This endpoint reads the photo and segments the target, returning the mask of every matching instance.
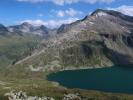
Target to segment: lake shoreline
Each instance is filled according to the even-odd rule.
[[[90,68],[83,68],[83,67],[80,69],[72,69],[62,70],[48,75],[47,78],[48,81],[54,82],[58,83],[59,86],[62,86],[69,89],[74,89],[76,88],[86,90],[91,90],[104,92],[113,93],[133,94],[133,91],[129,88],[133,88],[132,87],[129,80],[132,80],[133,83],[133,80],[128,76],[133,73],[129,73],[132,72],[133,72],[133,70],[131,70],[127,68],[127,70],[124,70],[123,67],[117,66],[110,66],[110,67]],[[90,83],[89,87],[87,87],[87,88],[83,86],[83,83],[85,83],[85,82]],[[82,79],[86,77],[90,79],[88,80],[84,80]],[[78,81],[78,79],[80,80],[80,79],[84,81],[82,82]],[[78,83],[82,83],[81,85],[77,85]],[[125,86],[126,90],[124,92],[124,86]],[[103,81],[103,84],[105,85],[102,85],[101,81]],[[49,77],[53,77],[53,80],[52,78],[50,79]],[[86,76],[83,75],[86,73]],[[98,84],[96,85],[96,83],[100,83]],[[79,74],[76,74],[77,72]],[[120,75],[123,74],[123,76]],[[105,79],[105,80],[102,79],[106,78]],[[120,80],[120,82],[117,81]],[[72,85],[72,86],[70,85],[71,83]],[[84,84],[86,86],[88,85]],[[92,80],[92,85],[91,83]],[[122,83],[123,80],[123,85]],[[96,86],[98,86],[99,84],[99,87]],[[73,74],[74,72],[75,74]],[[67,75],[68,73],[68,77]],[[94,80],[95,78],[95,82]],[[75,82],[75,86],[74,84]],[[93,84],[94,82],[94,86]],[[125,83],[126,85],[124,85]],[[105,87],[106,85],[106,89]],[[94,70],[91,70],[92,69]],[[98,69],[100,70],[97,70]],[[64,73],[66,74],[63,74]],[[87,76],[88,75],[90,76]],[[93,77],[90,77],[91,76]],[[99,81],[96,81],[97,80]],[[67,83],[68,82],[70,83]]]

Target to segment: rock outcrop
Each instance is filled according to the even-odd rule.
[[[52,97],[49,97],[45,96],[41,97],[35,96],[26,96],[28,95],[24,92],[22,91],[16,92],[12,91],[10,92],[5,94],[6,97],[7,95],[8,99],[9,100],[56,100]],[[64,94],[64,98],[63,96],[62,100],[82,100],[78,93],[74,94],[70,93],[71,94]]]
[[[47,65],[54,61],[59,61],[58,65],[61,66],[61,69],[70,68],[74,68],[72,67],[78,68],[80,67],[85,68],[86,66],[91,67],[100,67],[104,66],[121,65],[128,65],[133,64],[133,17],[128,16],[118,12],[110,10],[104,10],[98,9],[100,10],[97,10],[89,16],[87,16],[83,19],[70,24],[64,25],[63,25],[59,28],[57,32],[58,32],[57,36],[42,43],[45,45],[45,49],[43,53],[35,57],[30,59],[30,62],[34,63],[35,62],[39,64],[41,61],[45,65]],[[57,65],[53,65],[54,67]]]
[[[45,97],[47,96],[42,97],[34,96],[27,96],[25,92],[21,91],[17,92],[12,91],[10,92],[5,94],[6,97],[7,95],[8,99],[9,100],[56,100],[54,98],[50,97]]]
[[[82,100],[81,97],[77,94],[68,94],[63,96],[65,97],[61,100]]]

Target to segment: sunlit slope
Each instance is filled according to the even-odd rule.
[[[0,36],[0,68],[2,68],[8,66],[10,64],[16,63],[14,62],[17,61],[31,54],[33,50],[37,48],[38,45],[41,40],[39,37],[32,35],[27,35],[23,36],[17,35],[12,35],[8,36]]]

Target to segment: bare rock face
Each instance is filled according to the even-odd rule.
[[[94,65],[103,66],[107,66],[116,64],[121,65],[126,65],[133,64],[133,17],[125,15],[119,12],[110,10],[106,10],[98,9],[93,13],[89,16],[87,16],[82,20],[80,20],[70,24],[62,25],[58,30],[58,37],[54,40],[50,40],[49,45],[48,46],[52,44],[51,48],[55,49],[55,47],[58,48],[59,52],[58,54],[61,59],[61,64],[66,65],[70,65],[75,64],[75,66],[96,66]]]

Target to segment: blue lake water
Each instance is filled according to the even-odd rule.
[[[94,69],[77,70],[69,71],[64,71],[51,74],[47,77],[49,81],[55,81],[68,88],[77,88],[91,90],[95,90],[107,92],[124,93],[133,93],[133,68],[129,67],[121,67],[116,66],[108,68]]]

